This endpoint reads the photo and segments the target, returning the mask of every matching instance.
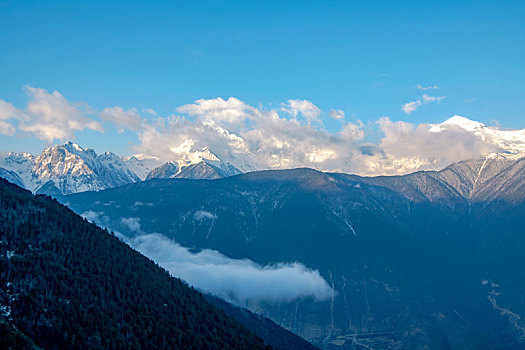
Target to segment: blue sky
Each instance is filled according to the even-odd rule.
[[[69,101],[88,104],[95,115],[107,107],[152,108],[160,115],[175,113],[176,108],[202,98],[235,97],[252,106],[271,108],[291,99],[310,100],[322,110],[326,128],[335,132],[341,125],[326,116],[330,109],[344,110],[348,122],[360,120],[371,130],[366,136],[373,139],[375,122],[383,116],[412,123],[437,123],[457,113],[488,124],[498,123],[505,128],[525,128],[525,1],[332,1],[328,2],[278,1],[161,1],[157,2],[39,1],[0,1],[0,98],[21,109],[29,102],[23,86],[30,86],[59,92]],[[94,147],[99,151],[108,148],[124,154],[137,137],[132,133],[107,130],[103,135],[89,130],[75,134],[79,142]],[[47,143],[36,138],[17,135],[0,137],[0,150],[28,148],[34,152]],[[404,104],[422,99],[423,93],[436,97],[446,96],[440,101],[421,105],[410,114],[401,109]],[[418,85],[440,87],[424,91],[417,89]]]

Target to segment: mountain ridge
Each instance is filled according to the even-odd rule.
[[[130,236],[136,235],[121,223],[121,218],[140,217],[142,232],[159,232],[184,246],[199,249],[213,249],[235,259],[250,259],[260,264],[298,261],[321,272],[324,279],[333,283],[336,293],[333,301],[316,302],[302,301],[287,303],[249,302],[247,306],[321,347],[329,349],[350,349],[360,343],[373,348],[390,347],[396,349],[409,347],[454,348],[525,348],[521,341],[521,321],[512,321],[508,315],[525,316],[525,299],[511,297],[523,292],[520,283],[525,277],[520,268],[523,264],[522,214],[525,207],[525,162],[522,158],[489,156],[482,159],[455,163],[440,171],[422,171],[407,175],[368,177],[338,173],[325,173],[306,168],[252,172],[210,181],[183,179],[158,179],[94,193],[80,193],[60,198],[79,214],[88,211],[99,213],[104,225]],[[214,221],[194,222],[194,213],[205,210],[213,215]],[[138,207],[133,204],[138,200],[149,204]]]

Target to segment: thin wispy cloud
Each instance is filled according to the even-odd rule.
[[[104,119],[110,121],[114,123],[119,127],[121,132],[125,129],[134,130],[139,130],[141,125],[142,118],[138,113],[136,109],[132,109],[124,110],[123,108],[116,106],[117,107],[106,108],[101,112],[100,116]]]
[[[409,114],[413,112],[422,104],[420,100],[416,100],[416,101],[409,102],[403,105],[402,108],[405,113]]]
[[[432,96],[425,94],[422,95],[422,100],[424,104],[428,104],[434,102],[439,102],[447,97],[445,96]]]
[[[420,85],[422,84],[418,84],[417,87],[420,90],[424,91],[428,90],[439,89],[439,86],[435,85],[425,86]]]
[[[432,96],[427,94],[423,94],[420,99],[406,103],[402,106],[402,110],[407,114],[409,114],[415,111],[421,106],[424,104],[429,104],[435,102],[439,102],[446,98],[446,96]]]

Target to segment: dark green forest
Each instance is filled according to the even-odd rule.
[[[0,178],[0,298],[1,344],[9,346],[8,342],[22,342],[31,348],[33,343],[44,349],[235,349],[270,349],[258,336],[205,300],[201,294],[178,279],[174,278],[152,261],[132,249],[112,234],[83,219],[53,199],[43,195],[35,195]]]

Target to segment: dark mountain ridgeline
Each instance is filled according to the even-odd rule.
[[[216,249],[233,258],[249,258],[263,264],[285,261],[300,261],[309,267],[319,269],[326,280],[333,284],[337,293],[332,303],[303,300],[287,303],[254,302],[249,305],[251,309],[262,313],[288,329],[323,347],[355,349],[368,346],[375,348],[440,348],[491,349],[524,348],[521,315],[525,315],[524,228],[525,221],[524,160],[511,160],[492,156],[482,160],[456,163],[439,172],[420,172],[404,176],[382,177],[362,177],[344,174],[327,174],[308,169],[255,172],[212,181],[192,180],[153,180],[95,193],[84,193],[63,197],[63,201],[79,213],[91,210],[105,219],[103,224],[129,235],[137,235],[120,222],[122,217],[139,217],[143,232],[161,232],[187,247]],[[214,214],[215,220],[194,220],[194,212],[201,210]]]
[[[137,348],[206,349],[267,349],[262,339],[206,301],[204,297],[181,281],[169,276],[167,272],[107,232],[81,218],[68,209],[46,196],[38,196],[0,179],[0,310],[4,319],[0,325],[3,347],[9,342],[31,348],[31,340],[44,349],[133,349]]]

